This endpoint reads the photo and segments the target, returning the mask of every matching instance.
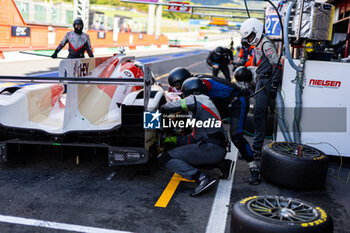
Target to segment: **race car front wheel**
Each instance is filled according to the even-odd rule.
[[[310,190],[321,189],[327,176],[328,166],[328,158],[322,151],[307,145],[285,142],[274,142],[264,147],[261,160],[261,171],[264,178],[271,183],[287,187],[288,188],[299,190]]]
[[[312,204],[298,199],[288,198],[277,196],[251,196],[243,199],[234,204],[232,215],[231,224],[231,232],[234,233],[301,233],[329,233],[333,232],[333,220],[323,209]]]

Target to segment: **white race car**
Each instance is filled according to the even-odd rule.
[[[64,76],[64,78],[4,77],[0,81],[45,82],[45,84],[25,85],[19,85],[3,88],[0,95],[0,160],[6,162],[10,153],[16,153],[20,144],[28,144],[66,146],[102,147],[107,148],[109,166],[118,165],[146,163],[150,157],[150,150],[156,147],[156,130],[144,129],[143,120],[144,111],[156,111],[161,104],[166,102],[165,94],[162,88],[155,83],[149,68],[138,62],[134,61],[134,57],[123,55],[117,55],[110,58],[67,59],[62,61],[59,68],[60,77]]]

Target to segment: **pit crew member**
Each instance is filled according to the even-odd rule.
[[[210,97],[216,106],[222,118],[230,117],[230,134],[232,142],[237,148],[243,158],[247,161],[251,175],[249,179],[249,184],[259,184],[261,181],[260,169],[254,159],[253,152],[249,144],[243,135],[243,130],[249,108],[249,101],[247,97],[250,93],[247,89],[242,89],[234,83],[232,83],[224,79],[203,75],[197,75],[196,77],[203,82],[194,82],[194,84],[188,87],[182,87],[187,89],[192,88],[205,89],[204,94]],[[236,77],[240,80],[244,80],[244,77]],[[204,88],[195,86],[197,85],[204,86]],[[231,174],[229,172],[228,177],[229,178]],[[231,160],[231,165],[233,164]]]
[[[195,180],[197,185],[194,190],[190,195],[195,196],[204,191],[216,183],[216,180],[195,166],[202,165],[206,165],[217,164],[224,159],[226,152],[226,145],[225,132],[221,122],[220,114],[213,103],[208,96],[202,94],[205,90],[203,85],[197,85],[194,83],[202,83],[200,79],[187,79],[182,86],[182,91],[185,98],[180,100],[175,100],[162,105],[160,109],[163,114],[169,114],[182,111],[187,112],[197,121],[205,122],[206,120],[215,121],[215,125],[210,124],[208,127],[194,127],[191,135],[185,136],[171,137],[172,142],[178,146],[162,153],[158,157],[160,164],[190,180]]]
[[[254,113],[255,131],[252,147],[255,157],[260,157],[265,135],[265,123],[267,116],[269,103],[275,99],[278,87],[280,86],[282,69],[278,64],[279,58],[276,47],[263,33],[263,25],[257,18],[250,18],[245,20],[240,29],[240,32],[243,38],[251,45],[255,46],[255,60],[258,66],[256,73],[257,74],[256,81],[256,91],[263,89],[255,97],[255,109]]]
[[[84,53],[86,50],[89,56],[90,57],[94,57],[91,46],[89,35],[83,32],[83,28],[84,26],[83,22],[80,18],[76,18],[73,23],[74,31],[67,32],[67,33],[63,39],[57,47],[55,51],[51,56],[53,58],[57,58],[57,56],[60,50],[68,43],[69,43],[69,49],[68,47],[69,54],[67,58],[84,58]]]
[[[230,72],[228,66],[229,64],[233,64],[233,55],[232,50],[219,46],[214,50],[212,50],[206,60],[207,64],[213,68],[212,73],[212,75],[216,78],[220,70],[222,71],[225,77],[228,81],[232,81],[231,80]]]

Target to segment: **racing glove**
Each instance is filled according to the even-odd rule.
[[[176,144],[177,140],[177,137],[175,136],[171,136],[169,137],[165,137],[165,139],[161,142],[161,146],[163,146],[167,144],[172,144],[172,145]]]

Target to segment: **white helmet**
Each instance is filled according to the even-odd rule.
[[[250,18],[246,20],[245,20],[240,29],[240,33],[244,39],[246,39],[247,42],[252,45],[257,45],[259,42],[262,36],[263,30],[263,25],[258,19],[254,18]],[[255,33],[255,36],[250,42],[247,40],[248,38],[252,33]]]

